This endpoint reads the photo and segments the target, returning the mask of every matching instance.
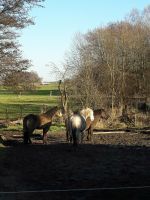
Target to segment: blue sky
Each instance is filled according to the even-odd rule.
[[[19,41],[22,46],[23,56],[31,60],[33,65],[30,69],[36,71],[43,80],[44,81],[53,81],[54,79],[50,73],[50,69],[46,65],[51,62],[54,62],[57,66],[61,66],[67,52],[71,47],[75,34],[79,32],[84,33],[97,27],[101,26],[106,25],[110,22],[114,22],[118,21],[123,20],[128,13],[134,8],[141,10],[150,4],[150,0],[45,0],[43,9],[38,7],[33,9],[30,14],[34,19],[35,25],[28,27],[21,31],[21,36],[19,39]]]

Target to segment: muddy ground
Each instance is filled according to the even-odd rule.
[[[1,140],[0,156],[0,192],[9,191],[34,191],[34,193],[6,193],[8,194],[0,193],[0,200],[27,200],[34,199],[38,200],[57,199],[75,200],[108,199],[122,199],[120,200],[129,199],[135,200],[140,199],[150,199],[150,187],[140,188],[121,188],[119,187],[150,186],[150,132],[137,132],[135,131],[122,133],[94,134],[93,143],[86,141],[75,150],[72,146],[65,141],[65,133],[49,133],[48,145],[42,145],[42,138],[38,135],[34,136],[32,145],[25,146],[22,142],[22,138],[19,132],[9,132],[0,133],[5,136],[6,141]],[[35,192],[41,190],[55,190],[47,192]],[[71,189],[87,189],[90,188],[90,190],[85,190],[77,191]],[[95,188],[106,188],[103,190],[92,190]],[[64,190],[62,191],[56,191],[56,190]]]

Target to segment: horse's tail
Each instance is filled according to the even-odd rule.
[[[81,136],[80,129],[76,127],[75,126],[72,130],[73,144],[75,146],[77,146],[79,143],[81,139]]]

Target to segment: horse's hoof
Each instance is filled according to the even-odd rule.
[[[47,142],[43,142],[43,145],[48,145],[48,143]]]

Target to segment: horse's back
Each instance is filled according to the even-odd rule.
[[[80,129],[82,132],[86,127],[86,122],[84,117],[78,114],[76,114],[72,116],[70,120],[72,129]]]
[[[25,122],[29,120],[34,121],[38,120],[37,119],[37,115],[31,114],[29,114],[24,117],[23,122]]]
[[[78,115],[77,114],[73,115],[70,119],[72,128],[79,128],[81,124],[81,117]]]

